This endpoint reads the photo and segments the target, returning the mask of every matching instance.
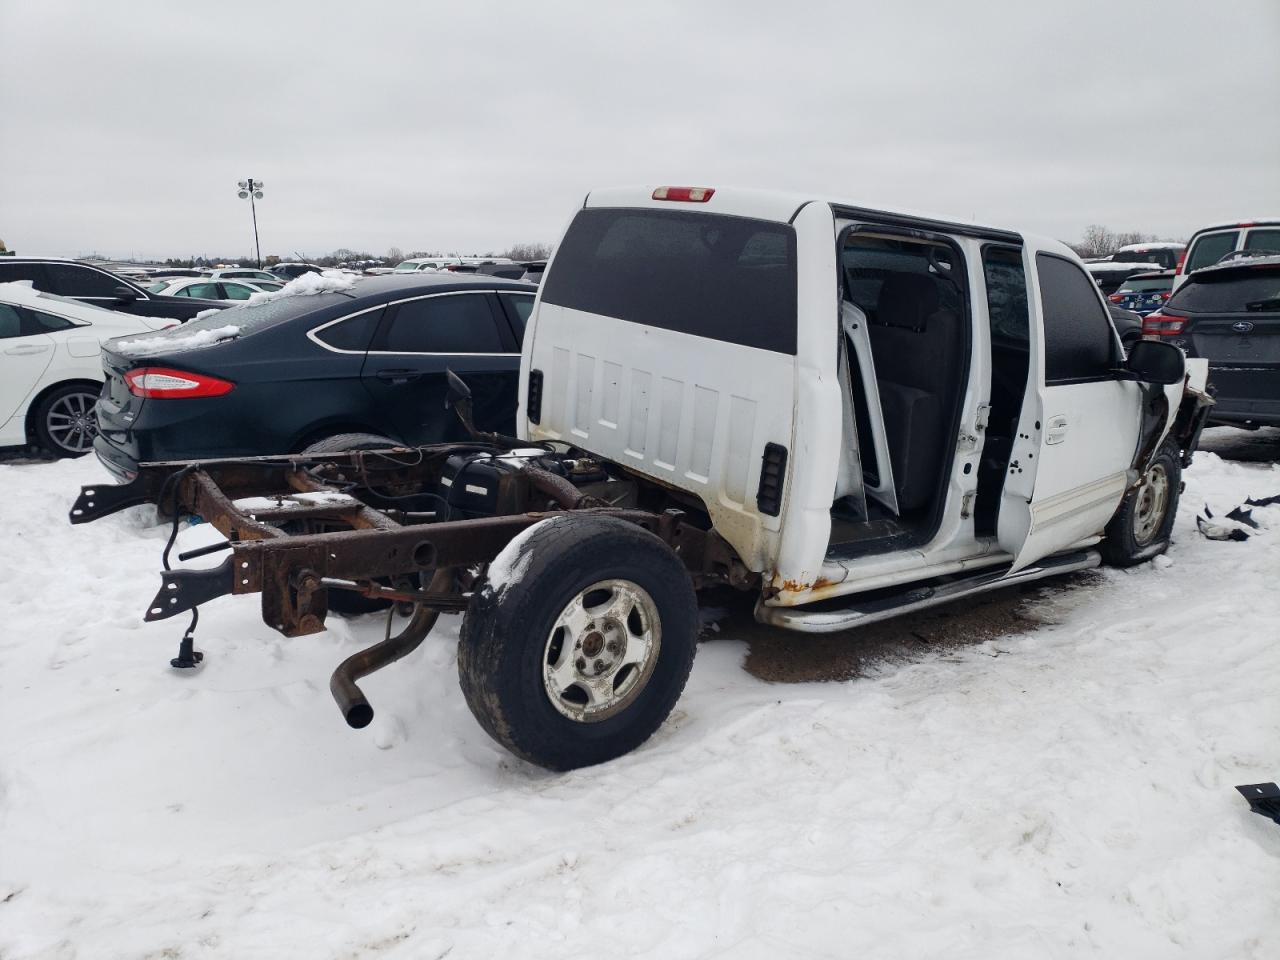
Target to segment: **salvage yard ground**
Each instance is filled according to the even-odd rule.
[[[167,667],[186,619],[143,625],[167,531],[142,507],[81,528],[65,523],[77,486],[104,478],[95,461],[1,463],[4,589],[0,605],[0,957],[524,957],[1068,957],[1272,957],[1280,955],[1280,827],[1250,812],[1232,786],[1280,778],[1280,505],[1254,510],[1263,528],[1245,543],[1207,541],[1195,531],[1195,513],[1207,502],[1220,517],[1246,497],[1280,493],[1277,432],[1212,431],[1191,469],[1168,556],[1129,571],[1106,570],[955,605],[844,637],[814,641],[758,628],[733,602],[703,611],[710,625],[685,696],[655,739],[633,754],[603,766],[555,776],[510,758],[475,725],[456,686],[456,618],[445,617],[418,653],[364,682],[379,715],[365,732],[347,730],[326,689],[334,664],[381,635],[379,619],[334,620],[323,635],[285,640],[261,624],[255,599],[223,597],[202,609],[197,644],[209,657],[200,671],[177,675]],[[199,524],[180,533],[178,550],[214,541],[217,532]]]

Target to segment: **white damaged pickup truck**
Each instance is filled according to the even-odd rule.
[[[652,186],[591,193],[570,223],[548,268],[524,336],[516,438],[472,432],[474,442],[405,449],[371,438],[350,452],[203,463],[144,465],[131,485],[83,491],[71,519],[81,523],[136,502],[157,502],[173,516],[198,512],[227,535],[229,573],[168,573],[147,618],[169,617],[221,593],[262,592],[265,621],[288,636],[320,631],[332,592],[358,591],[408,618],[401,631],[340,665],[330,685],[350,725],[363,726],[373,713],[354,681],[412,650],[442,612],[464,612],[458,659],[463,694],[482,727],[517,755],[557,770],[606,761],[638,746],[664,721],[684,688],[697,644],[696,590],[726,584],[755,594],[758,620],[795,631],[832,632],[1005,585],[1099,565],[1139,563],[1167,549],[1185,467],[1207,416],[1206,364],[1163,342],[1141,341],[1126,358],[1104,302],[1078,258],[1061,243],[1014,231],[891,212],[823,198],[725,189]],[[245,516],[235,498],[341,490],[347,506]],[[454,397],[466,421],[467,388],[457,381]]]

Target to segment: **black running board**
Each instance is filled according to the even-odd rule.
[[[901,592],[859,601],[855,594],[843,608],[817,610],[803,606],[793,607],[769,607],[757,602],[755,616],[759,622],[786,629],[811,633],[829,633],[842,631],[931,607],[980,593],[1063,574],[1097,567],[1102,560],[1097,550],[1085,550],[1047,558],[1011,574],[1011,563],[963,578],[947,578],[921,584],[905,585]]]

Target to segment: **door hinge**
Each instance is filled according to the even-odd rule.
[[[972,510],[976,495],[976,491],[970,491],[965,493],[962,500],[961,513],[961,519],[969,519],[972,515]]]
[[[989,423],[989,419],[991,408],[990,403],[984,403],[977,407],[975,419],[975,426],[977,430],[985,430]]]

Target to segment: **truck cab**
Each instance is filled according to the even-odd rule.
[[[1205,365],[1141,351],[1136,360],[1174,373],[1137,371],[1126,359],[1102,298],[1077,255],[1058,241],[1017,232],[783,193],[707,188],[647,187],[593,192],[573,219],[548,268],[523,344],[519,433],[530,442],[561,441],[606,460],[694,505],[762,584],[758,618],[801,630],[837,630],[867,618],[866,605],[838,613],[805,610],[814,602],[986,570],[991,584],[1059,557],[1064,569],[1097,563],[1096,545],[1169,436],[1187,396],[1204,405]],[[1171,439],[1179,458],[1189,457],[1191,409],[1180,436]],[[1172,521],[1168,476],[1161,497]],[[1155,535],[1140,550],[1162,549]]]

